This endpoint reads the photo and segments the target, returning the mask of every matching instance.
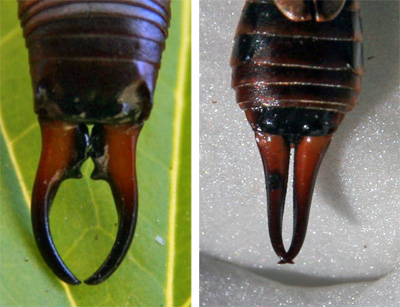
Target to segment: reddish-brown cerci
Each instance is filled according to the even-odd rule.
[[[87,0],[83,1],[65,0],[19,0],[19,15],[28,50],[34,97],[35,111],[38,115],[42,134],[42,152],[32,197],[32,222],[36,242],[44,259],[58,277],[67,283],[76,284],[81,283],[65,266],[54,245],[49,228],[49,211],[58,188],[64,179],[82,177],[79,168],[90,155],[96,166],[91,178],[106,180],[110,185],[119,215],[119,227],[116,240],[110,254],[100,268],[85,283],[96,284],[103,282],[116,270],[126,254],[132,241],[136,223],[138,203],[135,156],[137,138],[144,122],[150,114],[155,86],[170,19],[170,0]],[[90,138],[86,125],[94,125]]]
[[[361,78],[363,73],[362,58],[362,35],[359,3],[355,0],[247,0],[236,33],[231,65],[233,70],[232,85],[235,90],[238,104],[243,109],[254,132],[264,165],[268,202],[268,220],[270,236],[274,250],[280,258],[280,263],[293,263],[293,259],[298,255],[305,238],[313,190],[319,166],[331,140],[332,136],[347,112],[354,107],[361,88]],[[287,184],[290,153],[290,147],[294,147],[294,222],[292,242],[288,250],[285,249],[282,238],[282,221]]]

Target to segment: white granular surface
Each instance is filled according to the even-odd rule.
[[[260,158],[253,134],[243,112],[236,104],[234,92],[230,87],[231,73],[229,62],[234,33],[244,1],[202,0],[200,16],[200,93],[200,224],[201,264],[200,297],[202,306],[285,306],[289,305],[326,306],[400,306],[400,195],[399,191],[400,163],[399,27],[399,1],[362,1],[364,37],[365,74],[362,92],[356,108],[348,114],[337,132],[321,167],[315,188],[306,241],[294,265],[277,266],[277,258],[272,249],[267,230],[266,202],[264,176]],[[290,244],[292,193],[289,187],[284,229],[286,244]]]

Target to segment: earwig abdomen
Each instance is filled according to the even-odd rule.
[[[321,133],[314,130],[309,132],[321,135],[334,132],[344,114],[354,107],[361,87],[362,61],[361,29],[358,6],[349,0],[340,15],[332,21],[318,23],[314,21],[294,22],[286,18],[278,9],[272,1],[247,1],[237,30],[231,63],[233,70],[232,85],[236,91],[237,101],[246,113],[253,128],[257,130],[275,116],[286,118],[293,125],[297,125],[309,111],[321,119],[319,125],[329,124],[329,128]],[[297,114],[289,118],[280,112],[286,112],[286,108],[297,108]],[[307,135],[308,131],[298,132],[303,135]],[[271,109],[274,115],[270,117]],[[291,128],[288,124],[289,133]]]
[[[42,152],[32,196],[31,216],[35,239],[43,258],[59,278],[70,284],[81,283],[64,264],[55,247],[51,235],[49,223],[49,211],[58,188],[64,179],[82,177],[79,168],[90,155],[96,166],[91,178],[106,180],[110,185],[118,213],[119,225],[116,240],[109,255],[100,268],[84,282],[93,285],[103,282],[117,269],[127,253],[135,231],[138,208],[138,194],[135,159],[137,139],[144,122],[150,114],[155,86],[170,19],[170,0],[107,0],[97,1],[57,0],[34,0],[28,1],[18,0],[21,23],[28,50],[35,106],[35,111],[38,115],[42,134]],[[89,140],[87,125],[94,124]]]
[[[155,84],[169,24],[169,1],[143,1],[118,1],[19,1],[19,15],[29,51],[29,56],[35,101],[35,111],[41,117],[81,123],[107,123],[111,124],[133,122],[139,124],[149,116]]]
[[[256,139],[263,160],[267,185],[270,236],[275,250],[280,257],[282,263],[291,262],[298,253],[304,240],[313,188],[319,165],[328,146],[332,135],[337,129],[345,114],[355,106],[361,87],[361,78],[363,73],[362,58],[362,35],[359,6],[357,1],[329,1],[247,0],[236,33],[231,62],[232,70],[232,86],[236,92],[237,103],[245,112],[248,120],[256,135]],[[287,253],[283,246],[281,234],[283,209],[286,192],[289,157],[288,151],[290,146],[295,147],[294,231],[291,246]],[[314,145],[305,147],[304,142]]]

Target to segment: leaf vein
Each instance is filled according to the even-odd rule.
[[[7,294],[8,294],[9,297],[15,302],[15,306],[18,306],[20,303],[18,301],[3,284],[0,284],[1,288],[3,288],[3,292]],[[4,300],[2,298],[2,300],[4,304]]]
[[[139,147],[138,147],[137,151],[143,155],[146,156],[146,159],[151,161],[159,165],[165,169],[168,169],[168,166],[163,164],[159,159],[152,154],[144,150]]]
[[[161,289],[163,288],[160,281],[157,278],[153,273],[146,268],[132,256],[129,253],[128,257],[128,260],[133,262],[136,265],[143,271],[153,279],[158,285]]]
[[[77,247],[78,244],[84,237],[88,232],[88,229],[84,230],[81,235],[75,240],[74,241],[69,248],[64,254],[63,258],[65,259],[69,257],[69,255],[72,251],[73,249]]]
[[[38,122],[34,123],[26,129],[23,131],[12,140],[11,139],[11,144],[15,144],[17,142],[25,136],[29,134],[29,133],[33,131],[38,127]]]
[[[174,92],[175,100],[175,106],[173,120],[173,136],[172,159],[172,168],[170,172],[171,181],[169,209],[170,207],[168,226],[168,248],[166,286],[166,306],[170,307],[174,306],[174,273],[176,252],[175,251],[176,230],[177,206],[177,195],[180,166],[179,160],[182,134],[184,99],[186,72],[190,56],[189,52],[190,48],[190,1],[182,1],[182,12],[181,27],[182,31],[180,36],[181,46],[180,44],[179,56],[177,82]]]
[[[20,26],[17,26],[10,31],[2,38],[0,40],[0,47],[7,43],[11,40],[18,35],[21,30]]]
[[[187,307],[191,305],[191,296],[188,297],[188,298],[182,306],[183,307]]]
[[[97,225],[100,226],[101,226],[100,218],[99,214],[98,207],[97,203],[95,199],[94,192],[89,180],[89,165],[87,165],[85,169],[85,180],[88,186],[88,188],[93,207],[94,207],[96,220],[97,220]]]

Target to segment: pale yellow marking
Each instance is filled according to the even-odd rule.
[[[177,80],[178,80],[177,85],[174,91],[175,101],[175,105],[173,121],[173,128],[172,167],[170,172],[171,180],[169,208],[168,235],[167,277],[166,284],[166,307],[174,307],[174,281],[175,251],[177,203],[177,195],[179,171],[179,156],[183,118],[184,95],[187,64],[190,59],[190,55],[188,51],[190,47],[190,0],[182,1],[181,28],[181,43],[178,58],[179,58]]]

